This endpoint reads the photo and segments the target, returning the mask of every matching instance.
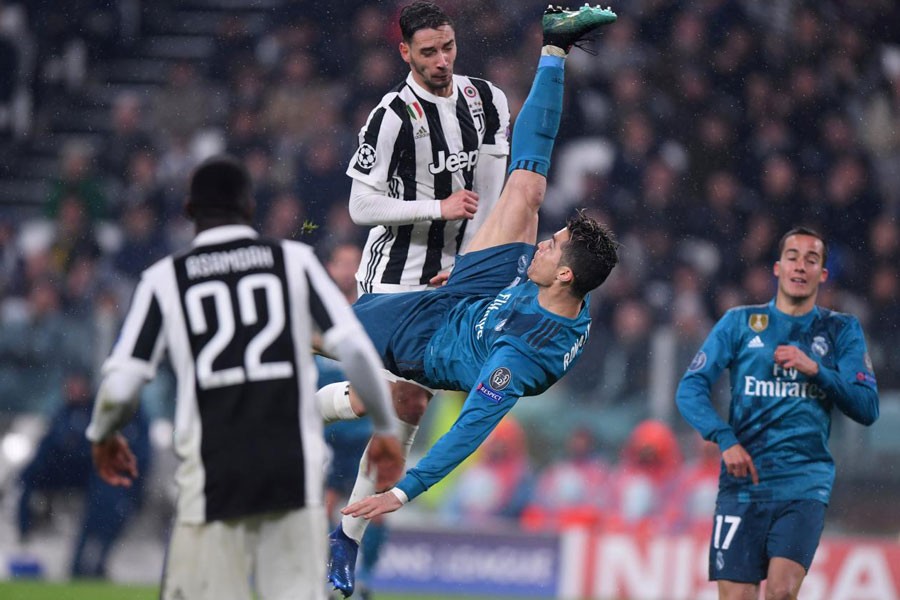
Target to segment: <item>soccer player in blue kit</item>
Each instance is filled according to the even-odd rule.
[[[438,289],[405,293],[363,295],[353,307],[391,373],[431,388],[469,392],[457,422],[392,490],[373,496],[374,487],[356,486],[341,525],[331,534],[330,582],[347,597],[353,593],[353,567],[367,519],[396,510],[442,479],[478,447],[520,397],[539,394],[561,378],[576,361],[589,334],[590,324],[588,293],[605,281],[617,261],[617,244],[607,228],[581,212],[569,220],[567,226],[536,246],[538,213],[544,197],[552,149],[561,118],[564,66],[568,50],[592,31],[617,19],[611,10],[586,5],[577,10],[548,9],[543,18],[544,46],[531,91],[518,116],[513,136],[509,177],[494,207],[455,266],[446,284]],[[347,384],[328,385],[319,392],[320,409],[326,421],[361,414]],[[407,404],[395,401],[407,453],[426,405]],[[365,477],[367,467],[361,463],[358,485]]]
[[[761,580],[766,580],[766,600],[796,598],[819,543],[835,473],[833,460],[828,448],[832,411],[835,407],[855,421],[868,426],[879,417],[877,386],[860,324],[855,317],[816,306],[818,288],[828,277],[826,241],[818,232],[802,227],[789,230],[779,242],[779,260],[773,265],[777,283],[776,297],[766,305],[744,306],[729,310],[714,327],[682,378],[675,399],[682,416],[706,439],[717,443],[723,456],[709,557],[709,578],[717,582],[720,600],[757,600]],[[711,404],[711,388],[725,368],[730,370],[731,398],[729,422],[722,420]]]

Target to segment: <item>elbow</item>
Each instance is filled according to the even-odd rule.
[[[859,423],[865,426],[870,426],[876,422],[879,416],[879,410],[877,404],[873,409],[861,416],[863,417],[857,420]]]
[[[354,224],[361,226],[373,226],[379,224],[367,216],[364,206],[361,206],[359,202],[352,199],[351,200],[348,207],[350,217]]]

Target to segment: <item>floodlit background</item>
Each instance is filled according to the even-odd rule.
[[[598,593],[608,556],[647,557],[654,539],[687,539],[684,551],[667,545],[663,556],[685,556],[690,583],[665,587],[674,575],[646,576],[663,586],[638,593],[622,583],[622,596],[666,598],[666,588],[699,598],[716,468],[704,465],[704,447],[674,409],[674,386],[713,323],[732,305],[767,302],[774,295],[773,252],[782,233],[797,223],[813,225],[830,237],[829,280],[820,293],[820,304],[861,318],[881,391],[881,420],[865,429],[836,414],[831,439],[838,473],[825,538],[839,544],[816,558],[830,572],[804,590],[811,597],[838,597],[841,573],[850,581],[880,581],[879,560],[897,592],[896,542],[900,527],[900,305],[900,8],[891,0],[695,0],[630,0],[611,5],[621,16],[593,45],[599,56],[573,51],[567,70],[566,106],[541,222],[546,231],[557,230],[574,207],[588,207],[610,224],[622,242],[621,265],[592,299],[592,337],[574,371],[540,398],[523,399],[483,450],[449,480],[392,518],[393,537],[374,583],[399,589],[427,589],[443,573],[459,573],[460,579],[442,582],[443,590],[573,597]],[[76,575],[150,584],[158,580],[174,493],[170,450],[173,380],[167,369],[144,391],[143,414],[131,433],[145,451],[144,481],[135,495],[113,494],[90,479],[83,430],[102,361],[111,346],[140,270],[191,239],[191,226],[180,214],[188,172],[211,152],[228,151],[246,160],[255,178],[259,228],[267,234],[302,239],[325,255],[341,241],[361,246],[367,230],[353,225],[346,210],[350,180],[343,174],[369,109],[408,72],[397,51],[399,2],[251,0],[32,0],[0,4],[0,576],[33,575],[60,581]],[[489,79],[506,91],[514,118],[528,90],[539,51],[541,2],[533,0],[445,0],[440,3],[455,20],[459,52],[455,72]],[[523,589],[529,573],[494,582],[456,556],[477,556],[487,571],[514,572],[499,559],[530,543],[534,587]],[[452,421],[461,398],[448,393],[434,400],[414,452],[419,455]],[[849,572],[864,538],[880,545],[871,571]],[[448,534],[463,531],[477,548],[498,548],[496,556],[478,555]],[[121,532],[84,498],[126,517]],[[118,539],[104,563],[94,535]],[[726,411],[727,387],[722,379],[716,403]],[[58,446],[37,447],[49,430]]]

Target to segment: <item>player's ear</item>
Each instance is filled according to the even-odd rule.
[[[824,268],[823,267],[820,277],[820,283],[824,283],[828,278],[829,273],[828,269]]]
[[[410,45],[403,41],[399,42],[399,51],[402,59],[408,64],[410,63],[410,59],[411,51]]]
[[[564,283],[570,283],[574,280],[574,275],[570,267],[566,266],[559,266],[557,273],[557,279]]]
[[[780,272],[781,268],[780,265],[780,261],[776,261],[773,266],[773,271],[775,278],[780,277]]]

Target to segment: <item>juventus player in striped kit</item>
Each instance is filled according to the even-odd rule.
[[[357,274],[361,293],[423,290],[440,271],[450,269],[464,244],[472,236],[502,189],[509,150],[508,131],[510,116],[505,93],[486,80],[454,74],[453,69],[457,51],[453,22],[441,9],[431,2],[418,1],[402,9],[399,21],[403,39],[399,48],[402,59],[411,66],[407,79],[385,95],[359,134],[359,146],[346,173],[353,179],[349,208],[355,224],[372,226]]]
[[[176,519],[167,554],[160,598],[226,600],[324,598],[327,520],[323,505],[326,452],[321,417],[314,399],[317,374],[311,351],[312,337],[319,333],[323,347],[339,356],[355,387],[362,390],[376,429],[367,459],[375,464],[380,487],[388,487],[401,475],[402,459],[387,388],[380,376],[381,362],[349,306],[308,246],[297,242],[260,238],[249,225],[254,215],[250,176],[237,159],[218,155],[201,164],[193,174],[186,209],[198,232],[189,250],[162,259],[143,273],[116,345],[106,363],[87,437],[93,442],[94,461],[102,479],[113,485],[129,485],[137,474],[133,455],[117,429],[132,416],[143,383],[153,378],[163,353],[167,350],[178,379],[173,447],[181,461],[175,477],[179,488]]]
[[[341,524],[331,535],[330,582],[347,597],[353,593],[355,556],[368,519],[396,510],[441,480],[477,448],[521,397],[540,394],[563,376],[579,357],[590,332],[589,292],[605,280],[617,262],[616,243],[608,229],[582,212],[571,218],[564,229],[537,245],[538,214],[546,189],[546,177],[562,111],[564,68],[569,49],[594,30],[617,19],[610,10],[586,5],[574,11],[550,7],[542,18],[544,44],[532,87],[517,120],[513,137],[510,175],[495,206],[458,260],[446,284],[439,289],[395,294],[364,294],[353,307],[391,373],[432,388],[465,391],[468,395],[456,422],[391,491],[373,496],[375,490],[365,475],[365,457]],[[322,388],[317,395],[326,420],[363,412],[344,382]],[[407,452],[426,407],[394,399],[402,425],[401,439]]]

